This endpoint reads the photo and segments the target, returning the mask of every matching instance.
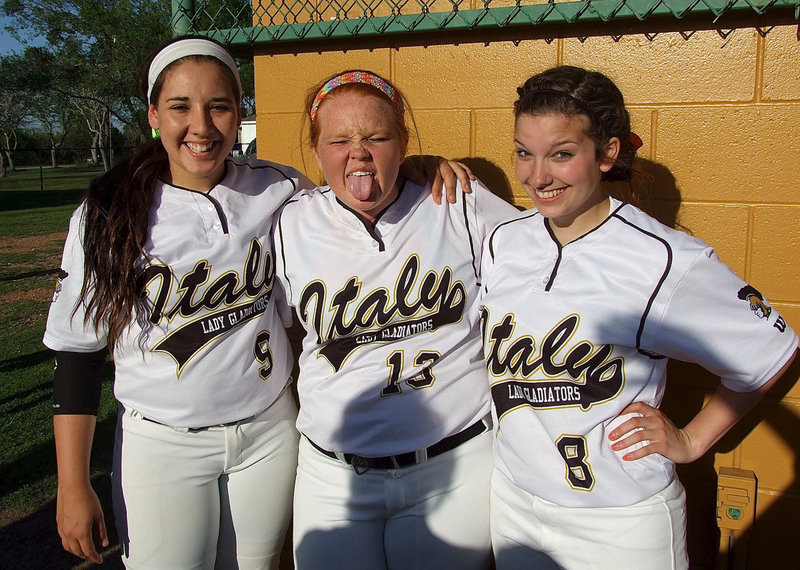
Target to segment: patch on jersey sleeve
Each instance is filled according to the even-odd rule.
[[[67,278],[69,274],[63,268],[59,270],[59,271],[54,292],[53,297],[51,302],[55,302],[58,298],[62,290],[62,286],[63,280]]]
[[[738,292],[738,298],[748,302],[751,310],[757,317],[767,319],[770,315],[772,311],[771,307],[764,299],[762,294],[752,286],[747,285]]]

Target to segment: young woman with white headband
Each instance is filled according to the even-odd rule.
[[[153,58],[148,75],[149,124],[161,134],[130,159],[91,184],[88,195],[73,215],[44,341],[56,354],[54,424],[59,476],[57,521],[64,548],[82,558],[101,563],[96,547],[109,545],[101,507],[89,481],[89,460],[100,393],[102,363],[109,348],[114,356],[116,397],[121,404],[116,437],[113,476],[114,511],[125,565],[130,568],[276,568],[290,517],[298,438],[294,425],[297,408],[288,388],[292,357],[273,287],[274,263],[269,237],[273,213],[290,195],[313,184],[293,168],[253,159],[238,163],[229,158],[240,122],[241,83],[234,61],[223,47],[208,39],[185,38],[167,45]]]

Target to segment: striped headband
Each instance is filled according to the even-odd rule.
[[[347,84],[359,83],[373,86],[386,95],[394,105],[397,112],[402,120],[404,116],[404,109],[402,100],[396,90],[384,80],[378,76],[370,72],[364,71],[349,71],[341,74],[331,79],[324,85],[320,88],[315,97],[310,110],[310,118],[312,123],[315,121],[319,106],[326,95],[338,87]]]
[[[168,65],[184,57],[198,55],[204,55],[216,58],[230,69],[235,79],[240,95],[243,91],[238,70],[232,57],[225,48],[210,40],[199,38],[187,38],[172,43],[164,47],[154,58],[149,68],[148,77],[148,102],[150,101],[153,87],[158,77]]]

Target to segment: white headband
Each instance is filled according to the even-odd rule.
[[[238,87],[239,95],[242,91],[241,80],[233,58],[223,47],[209,40],[197,38],[190,38],[177,41],[166,46],[155,56],[149,68],[147,97],[150,102],[153,87],[158,77],[167,66],[184,57],[195,55],[205,55],[214,57],[226,65],[232,72]]]

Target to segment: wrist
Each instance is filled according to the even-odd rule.
[[[689,463],[701,458],[710,449],[713,444],[713,441],[704,441],[700,435],[692,431],[689,425],[679,430],[686,445],[687,457],[680,463]]]

